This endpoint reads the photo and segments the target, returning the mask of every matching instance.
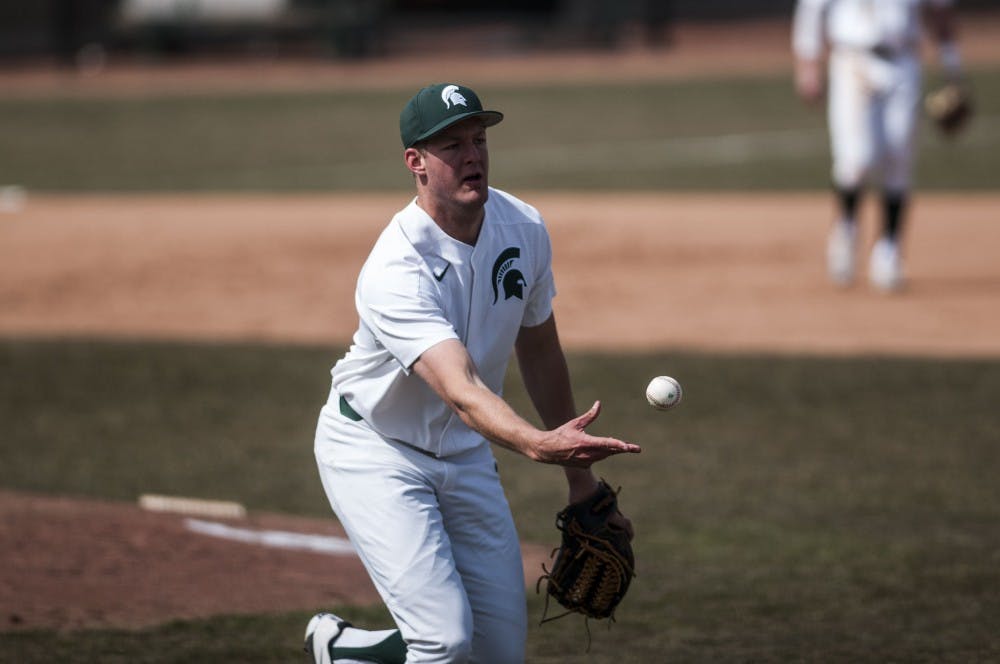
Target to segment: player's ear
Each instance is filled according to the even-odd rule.
[[[422,151],[415,147],[405,148],[403,155],[404,162],[409,170],[415,175],[422,175],[426,173],[426,168]]]

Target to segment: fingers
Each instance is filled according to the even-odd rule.
[[[636,454],[642,451],[640,446],[638,445],[614,439],[609,439],[609,443],[602,445],[597,448],[598,453],[604,453],[604,457],[625,453],[630,454]]]
[[[601,404],[599,400],[594,402],[594,403],[590,409],[575,419],[577,428],[581,430],[585,429],[588,426],[598,417],[601,411]]]
[[[613,438],[600,438],[588,437],[587,441],[581,442],[574,447],[568,465],[587,467],[610,456],[625,453],[635,454],[641,452],[640,446]]]
[[[606,456],[622,453],[638,453],[642,451],[639,445],[611,437],[596,437],[587,435],[587,440],[581,443],[579,447],[591,449],[595,452],[604,452]]]
[[[624,441],[616,441],[619,445],[619,452],[624,453],[631,453],[636,454],[641,452],[642,450],[641,446],[633,443],[629,443]]]
[[[603,459],[616,454],[641,452],[641,447],[635,444],[609,437],[598,437],[588,434],[585,430],[587,426],[594,422],[601,412],[601,401],[594,402],[590,409],[573,420],[565,424],[557,430],[557,443],[547,452],[540,455],[539,460],[566,466],[586,468]]]

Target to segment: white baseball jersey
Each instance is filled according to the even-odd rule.
[[[332,369],[333,385],[331,400],[343,397],[364,422],[381,436],[415,446],[442,458],[485,444],[482,436],[469,428],[411,368],[423,352],[443,340],[458,339],[465,345],[487,387],[501,395],[506,369],[521,326],[537,326],[549,318],[555,290],[551,267],[551,245],[543,222],[536,209],[502,191],[490,187],[483,225],[474,247],[446,235],[415,201],[395,215],[378,239],[359,276],[355,299],[360,322],[349,351]]]
[[[838,187],[852,189],[878,176],[884,189],[905,193],[911,186],[914,146],[918,125],[921,88],[921,66],[919,46],[922,35],[922,10],[926,4],[941,7],[953,4],[950,0],[798,0],[794,17],[792,38],[794,54],[801,59],[816,60],[829,49],[827,109],[833,160],[831,176]]]
[[[815,59],[821,55],[825,42],[834,48],[843,47],[864,50],[882,48],[890,52],[912,51],[918,47],[921,36],[921,20],[920,11],[923,5],[946,6],[953,4],[951,0],[799,0],[796,10],[793,31],[793,46],[795,54],[800,58]]]

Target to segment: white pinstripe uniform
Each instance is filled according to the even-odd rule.
[[[868,176],[881,175],[884,187],[891,190],[906,191],[911,185],[913,147],[919,116],[921,66],[919,49],[921,37],[921,7],[926,4],[942,6],[952,5],[951,0],[798,0],[793,31],[793,47],[798,58],[819,59],[825,42],[830,45],[829,66],[828,117],[833,158],[833,180],[841,187],[858,187]]]
[[[842,217],[832,230],[828,245],[828,267],[832,281],[845,286],[853,281],[856,235],[855,212],[860,191],[868,185],[881,186],[885,208],[883,234],[873,249],[868,273],[874,286],[888,292],[900,288],[903,279],[898,238],[912,181],[916,137],[920,118],[922,11],[927,8],[942,9],[951,7],[951,0],[799,0],[794,14],[792,45],[798,62],[817,62],[828,56],[827,115],[832,156],[832,179],[841,201]],[[955,73],[959,67],[957,51],[951,43],[941,47],[942,64]]]
[[[490,188],[481,232],[474,247],[451,238],[414,202],[398,213],[379,237],[359,276],[355,300],[360,322],[350,350],[332,369],[332,392],[320,415],[314,447],[325,492],[407,643],[407,662],[454,661],[523,662],[527,626],[525,588],[518,538],[489,443],[460,419],[410,367],[425,350],[446,339],[459,339],[466,347],[486,385],[500,395],[507,366],[520,327],[543,324],[551,314],[554,291],[548,233],[537,211],[509,194]],[[448,645],[471,642],[472,653],[448,652]]]

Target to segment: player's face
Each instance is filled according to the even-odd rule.
[[[488,194],[488,179],[489,159],[485,127],[479,118],[470,118],[454,125],[428,140],[422,153],[428,192],[437,199],[466,207],[480,207],[485,204]]]

